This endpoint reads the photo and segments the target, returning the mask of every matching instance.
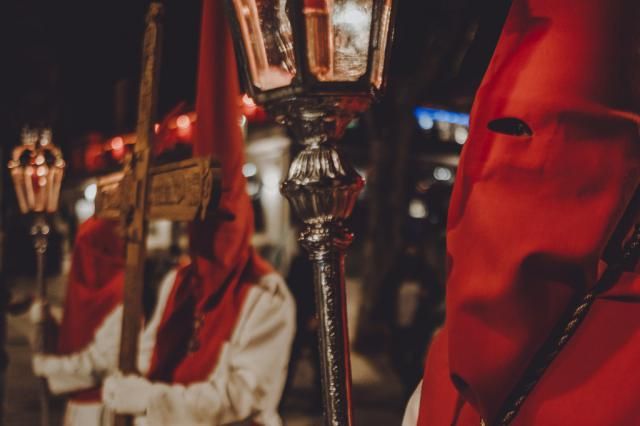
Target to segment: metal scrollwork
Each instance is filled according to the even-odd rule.
[[[280,188],[305,226],[300,235],[300,242],[308,252],[314,266],[314,281],[317,311],[320,320],[319,341],[326,425],[335,426],[352,425],[352,415],[350,405],[351,381],[350,362],[346,313],[346,300],[344,258],[346,250],[352,242],[353,234],[344,226],[343,221],[350,216],[359,193],[365,182],[345,160],[332,141],[340,135],[350,120],[354,110],[347,114],[335,105],[337,99],[296,99],[295,102],[281,106],[281,119],[293,128],[305,147],[292,162],[287,178]]]

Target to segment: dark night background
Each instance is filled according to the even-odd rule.
[[[107,135],[132,129],[134,123],[141,38],[144,25],[144,15],[148,1],[136,0],[88,1],[4,0],[1,18],[2,84],[0,100],[0,127],[4,145],[16,144],[19,127],[28,124],[53,124],[55,143],[64,146],[88,131],[98,131]],[[437,102],[468,109],[470,97],[485,67],[509,2],[505,0],[482,2],[467,0],[405,1],[400,2],[390,88],[395,97],[417,98],[416,102]],[[181,100],[194,101],[199,24],[200,0],[166,0],[165,40],[160,95],[160,113],[165,112]],[[117,118],[115,112],[116,86],[128,99],[124,120]]]

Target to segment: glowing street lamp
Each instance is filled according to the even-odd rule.
[[[9,167],[20,209],[23,214],[33,213],[37,214],[52,213],[57,212],[61,184],[65,165],[60,150],[51,143],[51,131],[47,129],[40,131],[24,129],[22,133],[22,145],[14,149],[12,159],[9,163]]]

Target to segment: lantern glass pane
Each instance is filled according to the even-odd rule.
[[[380,89],[383,83],[385,66],[390,24],[391,18],[392,0],[384,0],[381,7],[380,20],[378,31],[375,35],[375,49],[373,55],[372,78],[372,82],[376,88]]]
[[[293,39],[290,21],[287,15],[286,0],[233,0],[233,2],[244,44],[250,73],[254,85],[262,90],[269,90],[289,85],[296,73],[296,66],[293,47]]]
[[[24,214],[28,213],[31,209],[26,191],[25,178],[24,170],[20,167],[14,166],[11,170],[11,176],[13,180],[14,185],[20,211]]]
[[[304,0],[304,11],[307,39],[307,54],[310,70],[320,81],[356,81],[366,73],[367,69],[373,8],[373,0]]]

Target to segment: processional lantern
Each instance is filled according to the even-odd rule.
[[[15,148],[9,166],[20,210],[24,214],[32,213],[37,214],[54,213],[58,208],[58,203],[65,164],[60,150],[51,143],[51,133],[50,129],[38,130],[24,128],[22,132],[22,145]]]
[[[52,144],[52,134],[50,129],[35,129],[25,128],[22,132],[22,144],[14,149],[9,168],[21,213],[32,216],[31,234],[36,255],[36,288],[39,299],[45,301],[48,294],[44,277],[45,259],[50,231],[47,216],[56,212],[58,208],[62,179],[64,174],[65,163],[60,150]],[[43,311],[43,320],[37,327],[36,351],[45,352],[51,347],[52,333],[47,333],[46,316]],[[48,391],[46,379],[40,378],[41,426],[50,426],[50,417]]]
[[[344,254],[353,236],[342,223],[350,215],[364,181],[336,148],[335,142],[342,136],[346,127],[358,113],[365,111],[384,89],[393,29],[395,0],[226,0],[243,84],[250,96],[267,109],[279,123],[287,125],[304,148],[292,162],[287,179],[282,183],[281,190],[305,225],[300,237],[301,244],[307,249],[314,266],[317,311],[320,319],[320,342],[325,423],[332,426],[351,425],[350,392],[351,383],[345,301]]]

